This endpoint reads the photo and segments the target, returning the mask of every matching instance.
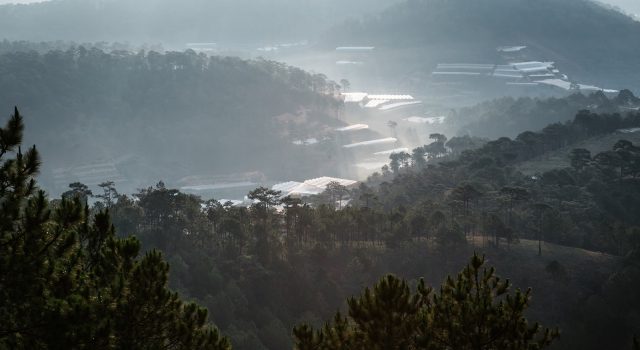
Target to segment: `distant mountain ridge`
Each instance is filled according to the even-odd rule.
[[[77,42],[116,41],[138,43],[160,43],[178,45],[190,42],[247,43],[264,43],[310,39],[344,18],[381,10],[391,2],[379,0],[350,0],[346,1],[332,0],[328,1],[316,0],[301,1],[295,0],[183,0],[179,1],[165,0],[54,0],[45,2],[23,5],[0,5],[0,39],[43,41],[68,40]]]

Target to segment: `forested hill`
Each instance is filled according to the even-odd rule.
[[[166,43],[182,45],[189,42],[246,43],[273,44],[288,40],[304,40],[312,37],[349,16],[358,15],[382,9],[389,4],[389,0],[333,0],[329,1],[317,0],[304,1],[290,0],[220,0],[216,1],[202,0],[134,0],[57,0],[25,5],[0,5],[0,39],[45,41],[62,39],[83,42],[110,41],[124,41],[136,43]]]
[[[50,189],[52,185],[65,188],[75,173],[95,174],[97,181],[124,179],[124,186],[131,190],[142,184],[194,175],[217,175],[258,170],[275,177],[290,177],[295,170],[283,166],[282,154],[285,150],[299,177],[304,175],[305,164],[334,166],[319,150],[312,154],[303,153],[313,148],[298,147],[296,152],[292,140],[317,137],[343,123],[335,118],[342,103],[334,97],[339,87],[321,75],[311,75],[299,69],[268,61],[245,61],[236,58],[220,57],[209,58],[192,52],[159,54],[154,52],[134,54],[123,52],[106,53],[96,49],[87,50],[81,47],[65,51],[8,53],[0,56],[0,105],[6,110],[16,105],[21,108],[28,123],[33,126],[27,133],[27,142],[38,144],[45,157],[50,160],[42,171],[41,181]],[[84,167],[74,173],[74,167]]]
[[[467,134],[478,137],[498,138],[503,136],[514,137],[526,130],[539,130],[550,124],[572,120],[580,110],[589,110],[596,113],[618,113],[622,115],[640,108],[640,99],[628,90],[622,90],[616,96],[608,97],[602,92],[597,92],[587,95],[577,93],[566,97],[542,99],[529,97],[517,98],[506,97],[484,102],[474,106],[460,109],[454,112],[446,121],[448,128],[458,134]]]
[[[562,71],[573,77],[611,86],[638,88],[640,60],[640,48],[636,45],[640,32],[640,23],[621,13],[587,0],[410,0],[394,6],[375,17],[356,21],[349,21],[333,29],[327,36],[326,42],[328,46],[361,44],[398,49],[415,48],[425,49],[427,55],[436,59],[463,62],[493,59],[499,46],[526,45],[536,59],[555,61]]]
[[[454,138],[445,144],[452,152],[438,157],[425,157],[425,153],[447,152],[441,134],[432,144],[414,150],[412,154],[392,154],[392,166],[352,190],[336,187],[315,198],[281,198],[279,193],[262,187],[250,192],[250,198],[259,199],[247,208],[211,200],[203,202],[200,198],[158,185],[141,190],[132,197],[120,196],[115,203],[97,202],[96,206],[109,206],[119,233],[135,232],[145,247],[162,249],[171,264],[171,286],[208,307],[216,324],[231,338],[235,349],[290,349],[291,326],[304,321],[319,326],[350,297],[388,271],[406,278],[424,277],[432,285],[460,266],[473,251],[486,252],[491,262],[520,288],[533,287],[532,319],[561,327],[563,334],[553,349],[601,349],[604,342],[611,349],[628,349],[633,333],[638,333],[637,316],[640,304],[628,291],[637,289],[640,273],[640,217],[640,147],[626,133],[600,153],[577,148],[569,153],[571,167],[547,169],[533,176],[520,173],[517,165],[552,151],[625,128],[639,128],[640,114],[600,115],[584,111],[565,124],[551,124],[540,132],[524,132],[515,139],[501,138],[469,151],[463,139]],[[86,188],[75,187],[64,196],[87,198]],[[346,208],[337,203],[336,198],[350,198]]]

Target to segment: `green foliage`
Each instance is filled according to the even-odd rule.
[[[407,348],[412,342],[417,322],[416,315],[426,295],[412,295],[406,282],[393,276],[389,275],[384,277],[374,286],[373,291],[367,288],[359,298],[352,298],[348,300],[349,316],[356,326],[355,333],[356,342],[363,348],[378,349],[400,349]],[[419,287],[420,293],[429,294],[422,283]]]
[[[609,127],[616,127],[617,122],[614,114],[618,113],[622,115],[639,105],[640,101],[628,90],[623,90],[615,97],[609,98],[601,92],[593,93],[586,95],[579,93],[560,98],[555,97],[544,99],[525,97],[518,98],[506,97],[480,103],[474,106],[462,108],[445,121],[448,125],[455,130],[477,136],[484,137],[497,138],[505,136],[514,137],[526,144],[527,150],[531,152],[540,151],[539,144],[544,139],[531,131],[540,130],[556,123],[565,123],[580,114],[577,119],[584,125],[589,125],[590,133],[596,133]],[[589,121],[593,119],[602,119],[602,114],[612,114],[609,126],[606,122],[594,123]],[[546,140],[550,143],[563,145],[568,142],[563,140]],[[547,129],[545,133],[550,134],[559,130],[557,125]]]
[[[39,158],[35,147],[23,154],[20,149],[23,126],[22,118],[16,109],[6,126],[0,130],[0,155],[3,161],[0,171],[0,289],[0,349],[156,349],[160,348],[181,349],[231,349],[228,340],[220,335],[218,330],[207,324],[207,310],[194,304],[181,301],[177,294],[167,290],[169,268],[158,252],[152,251],[139,258],[140,243],[134,238],[118,239],[107,212],[99,212],[92,219],[80,196],[70,195],[51,208],[43,191],[38,190],[34,178],[39,166]],[[83,186],[72,186],[84,195]]]
[[[495,270],[484,266],[484,258],[474,255],[470,262],[456,278],[448,278],[433,299],[432,311],[423,317],[422,332],[420,342],[426,349],[541,349],[547,347],[558,334],[558,330],[543,329],[537,322],[530,325],[524,314],[529,305],[531,290],[509,292],[510,284],[508,280],[503,280],[495,275]]]
[[[411,293],[406,281],[390,275],[386,276],[371,289],[367,288],[360,297],[349,299],[349,318],[344,317],[338,312],[332,322],[328,322],[323,328],[315,331],[307,325],[294,327],[295,349],[487,349],[540,349],[548,347],[558,334],[557,330],[544,329],[537,323],[529,324],[524,315],[530,300],[530,290],[509,292],[510,282],[497,277],[493,268],[487,268],[483,257],[475,255],[469,264],[454,278],[449,277],[435,293],[420,280],[416,293]]]
[[[554,243],[627,255],[630,262],[637,254],[637,185],[632,171],[637,148],[633,143],[619,142],[613,151],[624,161],[613,165],[600,161],[597,155],[580,170],[568,168],[541,175],[527,176],[516,171],[519,162],[543,153],[544,143],[564,139],[567,143],[582,139],[586,126],[573,122],[561,128],[554,127],[513,140],[502,138],[477,149],[429,161],[424,168],[409,163],[394,174],[377,175],[344,195],[353,200],[340,210],[329,202],[335,202],[344,191],[339,188],[319,199],[280,198],[279,194],[262,187],[251,193],[255,203],[247,208],[200,198],[160,185],[139,191],[132,200],[121,196],[111,209],[116,221],[124,223],[140,236],[145,248],[159,247],[175,266],[169,284],[215,312],[214,319],[239,349],[280,348],[287,338],[287,326],[306,320],[328,319],[343,300],[384,273],[412,271],[411,276],[436,276],[459,256],[479,247],[490,250],[522,285],[534,285],[548,305],[537,307],[532,313],[536,320],[555,323],[559,318],[569,334],[562,341],[563,345],[589,348],[594,339],[628,339],[635,306],[602,313],[603,305],[621,305],[622,283],[612,283],[603,289],[613,295],[599,296],[600,290],[591,287],[602,285],[607,278],[591,266],[587,277],[577,278],[574,262],[568,264],[557,253],[551,257],[566,267],[566,273],[545,259],[553,255]],[[321,340],[311,328],[298,328],[299,337],[333,346],[350,338],[352,316],[347,313],[324,329]],[[636,113],[616,120],[605,115],[593,117],[588,130],[598,135],[614,128],[637,125]],[[578,318],[602,333],[590,331],[583,335]],[[616,257],[589,253],[593,258],[608,261]],[[588,312],[581,309],[587,300],[594,300]],[[620,281],[634,279],[630,273],[617,277]],[[543,256],[535,257],[538,246]]]
[[[61,179],[78,180],[71,174],[77,166],[91,168],[99,176],[106,166],[105,180],[112,179],[120,185],[123,192],[132,192],[162,178],[174,182],[189,176],[200,175],[244,173],[249,169],[259,169],[271,178],[285,178],[295,176],[312,176],[311,171],[319,168],[334,169],[336,160],[327,163],[325,154],[340,146],[326,141],[321,147],[300,147],[290,165],[281,163],[282,153],[292,151],[292,141],[312,137],[322,140],[341,122],[335,118],[343,104],[339,98],[337,84],[318,74],[311,74],[300,69],[264,59],[246,60],[229,57],[209,56],[191,51],[175,52],[104,50],[95,47],[73,46],[67,49],[44,52],[12,52],[0,54],[0,106],[27,105],[31,120],[30,135],[47,160],[39,180],[53,194],[69,190],[59,185]],[[116,159],[103,162],[99,159]],[[54,179],[54,169],[59,176]]]

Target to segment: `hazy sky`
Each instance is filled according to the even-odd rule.
[[[44,0],[0,0],[0,4],[18,3],[30,3],[37,2],[41,2]]]
[[[640,0],[600,0],[600,1],[614,5],[618,6],[626,11],[631,13],[640,14]],[[15,3],[29,3],[46,1],[48,0],[0,0],[0,4]]]

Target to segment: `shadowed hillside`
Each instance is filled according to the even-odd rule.
[[[526,45],[530,56],[537,60],[554,61],[557,67],[574,79],[618,88],[627,87],[637,91],[639,87],[640,48],[635,44],[640,36],[640,23],[621,13],[586,0],[541,0],[537,1],[517,0],[410,0],[394,6],[375,17],[357,21],[350,21],[336,28],[327,35],[326,43],[330,47],[359,44],[391,49],[389,55],[400,49],[412,48],[423,62],[422,69],[431,71],[439,63],[496,63],[498,55],[495,48],[513,45]],[[397,70],[408,63],[412,59],[404,56],[396,56]]]
[[[339,87],[321,75],[313,75],[296,68],[265,60],[249,61],[226,57],[207,57],[193,52],[160,54],[153,52],[134,54],[123,52],[106,53],[96,49],[87,50],[81,47],[65,51],[8,53],[0,56],[0,105],[7,109],[16,105],[22,108],[27,121],[33,126],[27,133],[27,141],[39,144],[48,162],[42,172],[44,185],[54,191],[64,189],[69,182],[82,181],[92,185],[108,180],[114,181],[130,191],[143,184],[162,179],[175,184],[181,178],[192,176],[208,176],[209,184],[185,180],[177,185],[197,185],[210,184],[214,177],[240,173],[257,172],[256,176],[232,176],[221,181],[246,181],[258,183],[266,179],[295,178],[316,175],[323,171],[337,172],[337,145],[330,140],[335,128],[344,125],[338,118],[342,103],[336,96]],[[298,146],[293,142],[310,138],[319,140],[318,145]]]

